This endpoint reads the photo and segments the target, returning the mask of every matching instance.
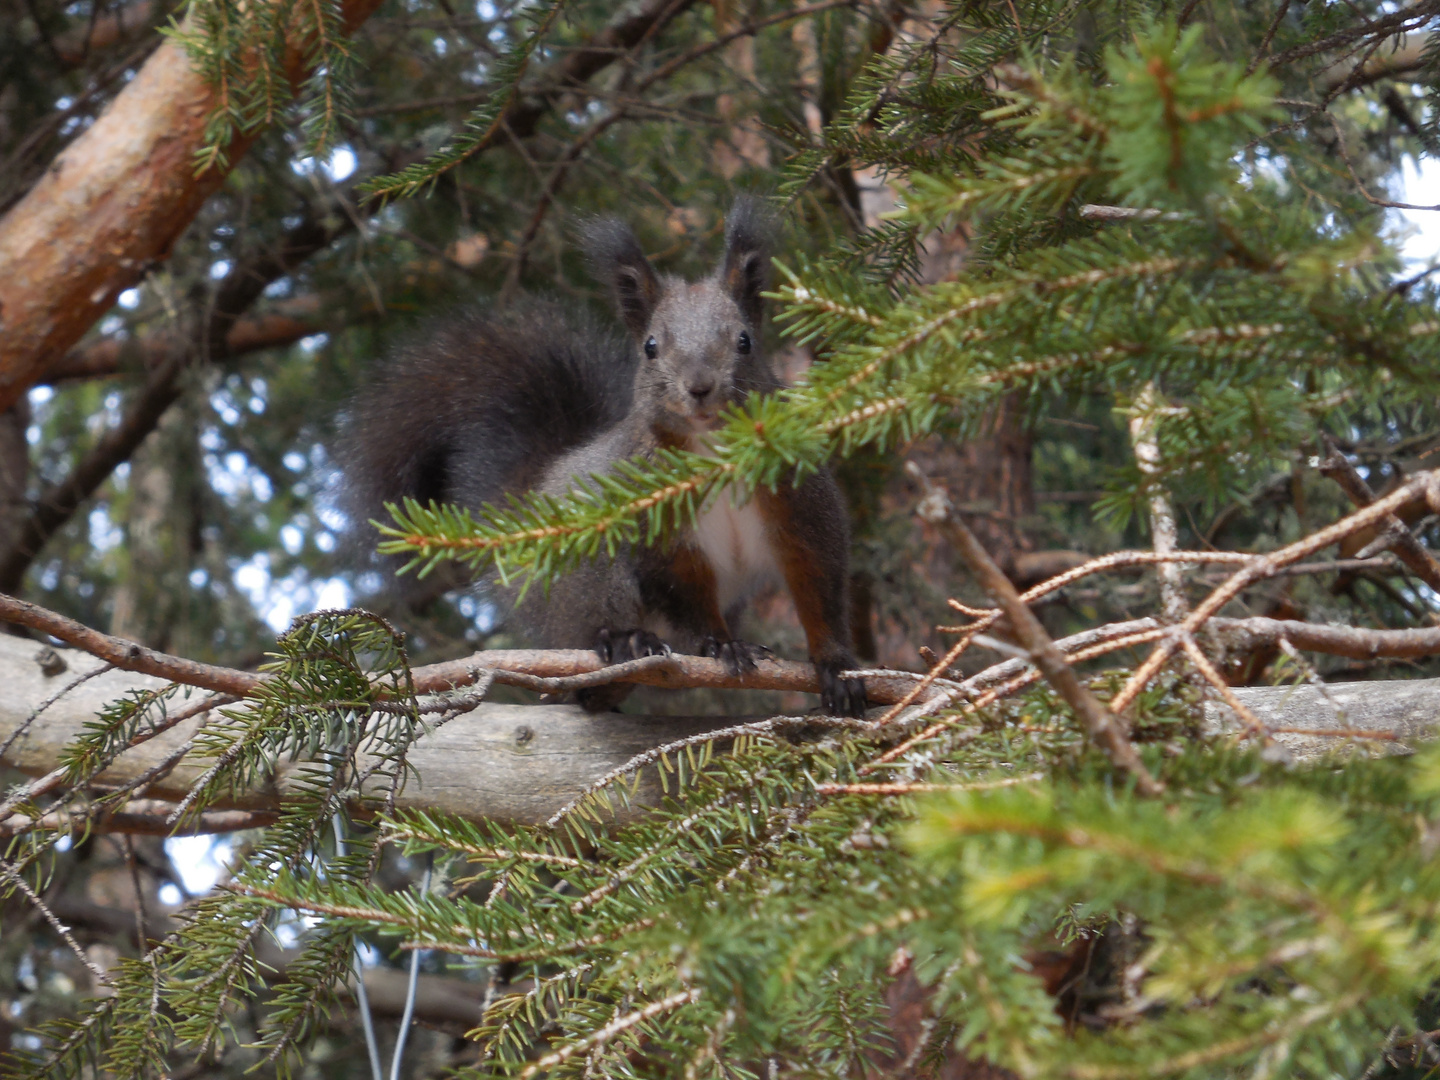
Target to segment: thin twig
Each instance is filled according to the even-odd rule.
[[[827,783],[815,785],[816,794],[821,796],[840,795],[860,795],[899,796],[937,792],[959,792],[995,789],[1043,781],[1046,777],[1041,772],[1024,776],[988,781],[949,784],[943,783]]]
[[[1269,742],[1269,736],[1263,723],[1234,693],[1227,682],[1205,655],[1192,636],[1186,635],[1183,642],[1183,647],[1200,674],[1217,690],[1224,701],[1246,726],[1248,734],[1258,735],[1264,741]]]
[[[640,665],[634,668],[606,664],[591,650],[490,650],[457,660],[420,667],[414,670],[414,687],[416,694],[432,694],[474,684],[486,670],[492,670],[497,683],[526,687],[598,685],[617,680],[677,688],[760,689],[819,693],[818,679],[812,664],[770,659],[759,660],[755,670],[732,676],[720,659],[674,655],[667,664]],[[241,697],[248,696],[270,676],[203,663],[149,649],[124,639],[109,636],[41,606],[0,593],[0,620],[26,626],[66,642],[122,669]],[[891,704],[909,689],[909,680],[878,678],[867,684],[867,698],[877,704]],[[536,684],[533,679],[567,679],[579,676],[594,676],[582,684]]]
[[[1118,716],[1101,703],[1081,681],[1029,608],[1023,603],[1017,590],[958,516],[952,513],[947,494],[929,481],[912,461],[905,470],[927,490],[916,513],[925,521],[940,527],[987,591],[999,602],[1017,638],[1057,693],[1074,709],[1091,738],[1117,768],[1133,776],[1138,792],[1148,796],[1160,795],[1165,787],[1149,773],[1130,740]]]
[[[111,981],[107,973],[91,961],[72,936],[68,927],[64,925],[25,880],[23,876],[6,860],[0,857],[0,875],[27,898],[51,927],[96,979],[100,984],[108,986]]]
[[[1297,561],[1379,521],[1405,505],[1422,498],[1434,509],[1440,508],[1440,473],[1432,471],[1418,474],[1391,494],[1369,506],[1303,539],[1248,563],[1204,600],[1182,624],[1185,632],[1192,635],[1207,621],[1248,586],[1270,575],[1274,570]],[[1112,702],[1111,707],[1118,713],[1123,712],[1135,699],[1144,687],[1181,645],[1181,639],[1173,635],[1161,641]]]
[[[1404,523],[1392,512],[1384,521],[1385,530],[1391,542],[1387,545],[1404,564],[1432,589],[1440,593],[1440,563],[1410,532]],[[1355,467],[1330,439],[1325,439],[1327,458],[1320,464],[1319,471],[1338,485],[1358,508],[1374,503],[1374,493]]]
[[[618,1034],[647,1020],[699,999],[701,992],[698,988],[674,994],[612,1021],[583,1039],[543,1056],[526,1067],[520,1074],[520,1080],[527,1080],[541,1070],[563,1063],[578,1053],[601,1046]]]
[[[1245,70],[1247,76],[1253,73],[1260,63],[1265,59],[1271,44],[1290,6],[1290,0],[1282,0],[1258,47],[1254,56],[1248,64]]]
[[[1323,113],[1331,122],[1335,132],[1338,150],[1356,188],[1365,199],[1373,205],[1394,209],[1429,211],[1440,211],[1440,204],[1422,205],[1397,202],[1379,198],[1371,194],[1357,173],[1347,147],[1339,119],[1327,111]]]

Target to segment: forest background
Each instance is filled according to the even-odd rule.
[[[1434,4],[1023,3],[575,4],[195,5],[167,44],[161,4],[14,2],[0,68],[0,385],[0,590],[143,647],[234,670],[257,668],[294,615],[355,603],[406,632],[403,661],[373,625],[318,623],[320,638],[375,657],[383,675],[509,643],[497,612],[444,565],[400,596],[368,557],[377,537],[339,515],[333,442],[345,399],[386,352],[454,305],[539,292],[604,309],[573,239],[577,220],[602,212],[632,221],[660,267],[693,275],[711,266],[736,192],[762,191],[782,210],[773,355],[787,376],[830,393],[776,414],[779,451],[740,447],[733,462],[752,482],[834,453],[854,512],[857,645],[865,662],[959,680],[987,669],[1014,636],[937,629],[986,608],[985,571],[962,553],[961,519],[1016,587],[1032,588],[1105,553],[1145,547],[1266,554],[1298,541],[1426,470],[1435,447],[1435,296],[1425,264],[1402,260],[1405,177],[1435,176]],[[551,1068],[647,1072],[980,1069],[985,1058],[1025,1075],[1070,1069],[1064,1039],[1093,1029],[1088,1075],[1264,1068],[1425,1066],[1432,959],[1388,967],[1435,913],[1421,865],[1434,842],[1428,768],[1294,780],[1274,746],[1247,756],[1200,740],[1192,715],[1208,674],[1233,686],[1427,677],[1436,645],[1376,655],[1257,635],[1206,640],[1130,717],[1145,762],[1082,750],[1084,723],[1035,690],[958,751],[952,699],[902,719],[952,715],[951,732],[914,745],[896,791],[862,791],[869,758],[759,730],[701,749],[671,815],[649,823],[700,883],[726,880],[758,843],[755,904],[794,854],[781,837],[727,823],[695,851],[677,828],[749,787],[778,798],[810,859],[877,860],[770,919],[774,928],[911,873],[938,890],[987,844],[995,878],[1044,865],[1058,884],[999,914],[1004,887],[927,907],[895,890],[870,914],[874,946],[792,959],[806,990],[781,1009],[762,973],[774,940],[737,932],[691,974],[629,967],[612,934],[651,915],[589,903],[604,957],[446,966],[446,943],[493,939],[496,926],[385,909],[382,894],[426,881],[424,850],[495,854],[456,821],[399,823],[385,845],[364,822],[288,840],[236,828],[188,844],[337,866],[347,829],[360,830],[352,913],[325,912],[324,873],[243,910],[217,893],[216,925],[272,920],[281,946],[327,948],[328,968],[264,954],[297,980],[289,998],[252,970],[214,1001],[184,981],[202,944],[177,928],[194,849],[155,835],[171,810],[132,806],[95,832],[56,811],[107,789],[72,781],[61,803],[12,801],[6,871],[46,897],[36,905],[10,877],[0,958],[0,1042],[38,1069],[78,1073],[85,1059],[48,1050],[97,1042],[117,1072],[159,1070],[173,1039],[204,1054],[189,1076],[279,1060],[313,1039],[304,1069],[360,1076],[366,1060],[354,1010],[320,1019],[360,934],[380,1014],[406,999],[375,975],[409,963],[376,928],[400,918],[427,945],[428,1029],[404,1064],[413,1076],[476,1059],[467,1028],[483,1030],[481,1072]],[[1139,799],[1151,772],[1220,797],[1184,808],[1171,836],[1134,807],[1124,816],[1164,853],[1227,830],[1284,864],[1242,902],[1211,881],[1248,930],[1219,951],[1194,937],[1206,910],[1174,899],[1185,875],[1151,867],[1165,884],[1060,862],[1075,838],[1006,847],[1045,815],[1103,814],[1112,769]],[[1393,631],[1435,626],[1434,510],[1419,486],[1397,514],[1345,532],[1324,568],[1249,582],[1226,616]],[[1086,576],[1035,607],[1054,638],[1155,613],[1176,623],[1231,570]],[[1324,894],[1341,923],[1359,925],[1357,880],[1370,874],[1395,940],[1320,947],[1301,917],[1285,939],[1320,969],[1301,976],[1264,938],[1286,883]],[[945,826],[943,805],[911,802],[932,784],[1008,784],[1029,762],[1057,793]],[[643,690],[630,712],[756,715],[804,710],[800,693]],[[144,956],[105,1022],[49,1045],[21,1028],[76,1012],[121,957]],[[149,73],[156,83],[139,109],[178,149],[134,158],[135,126],[108,132],[106,106]],[[575,834],[605,850],[582,896],[641,856],[673,869],[648,826],[605,849],[588,817]],[[782,597],[763,597],[745,636],[799,658],[803,641]],[[508,864],[443,875],[458,905],[520,889]],[[171,994],[139,1042],[116,1021],[151,976]],[[475,528],[415,509],[400,531],[431,536],[429,556]],[[253,767],[336,736],[329,718],[259,747]],[[954,508],[919,521],[907,460],[947,488]],[[78,192],[94,216],[130,217],[132,248],[107,248],[74,210]],[[542,867],[576,859],[574,843],[504,834]],[[581,547],[502,546],[519,570],[574,559]],[[155,719],[142,709],[107,720],[96,761]],[[1316,869],[1339,835],[1387,864]],[[626,901],[674,912],[679,885],[664,872]],[[126,171],[132,202],[106,209],[106,155]],[[580,886],[561,877],[529,883],[535,911]],[[290,811],[296,822],[330,821],[335,792]],[[172,984],[147,945],[174,929]],[[1111,701],[1129,675],[1093,668],[1093,687]],[[1307,797],[1342,801],[1345,821],[1318,819]],[[1159,940],[1187,958],[1180,974],[1146,950]],[[612,509],[672,475],[603,494]],[[61,314],[26,324],[32,290]],[[1354,997],[1353,964],[1386,974]],[[990,306],[998,321],[968,326],[958,313]],[[926,804],[932,833],[901,843]],[[752,970],[719,994],[737,956]],[[1104,662],[1137,665],[1149,642]],[[887,993],[855,997],[879,970]],[[403,737],[376,735],[403,762]],[[536,941],[557,935],[515,915]]]

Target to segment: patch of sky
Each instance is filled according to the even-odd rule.
[[[286,453],[282,458],[282,462],[290,471],[298,473],[305,469],[307,462],[305,456],[293,450]]]
[[[272,282],[263,289],[262,295],[268,298],[276,298],[289,296],[293,288],[292,280],[288,275]]]
[[[195,568],[188,574],[188,579],[192,587],[199,589],[204,587],[209,582],[209,573],[203,568]]]
[[[448,42],[445,38],[437,36],[432,42],[432,47],[438,56],[446,56],[448,49]]]
[[[341,578],[310,579],[307,571],[300,567],[281,578],[273,578],[271,558],[262,551],[234,568],[232,578],[236,586],[248,599],[262,619],[277,634],[284,632],[295,618],[316,611],[351,607],[352,593],[350,585]]]
[[[140,292],[138,288],[131,288],[121,292],[116,302],[122,307],[133,310],[138,306],[140,299]]]
[[[306,352],[312,353],[324,347],[329,342],[329,335],[325,333],[313,334],[300,339],[299,344],[302,349]]]
[[[268,477],[251,463],[245,454],[238,451],[231,451],[222,455],[214,452],[206,453],[201,459],[211,488],[226,501],[227,505],[236,506],[241,498],[247,494],[263,504],[273,498],[273,485]]]
[[[247,407],[251,413],[258,415],[264,413],[268,397],[268,385],[263,378],[251,379],[250,386],[251,397],[247,403]]]
[[[462,593],[455,599],[455,605],[460,614],[470,622],[471,626],[466,633],[466,638],[473,641],[492,632],[498,621],[499,612],[495,604],[483,600],[470,593]]]
[[[317,170],[333,183],[342,182],[354,173],[358,165],[358,160],[352,148],[346,145],[341,145],[333,148],[325,158],[321,159],[312,156],[299,159],[291,164],[292,171],[301,176],[313,175]]]
[[[102,335],[113,335],[124,326],[124,322],[122,318],[116,315],[108,315],[99,322],[99,330]]]
[[[298,555],[304,547],[304,532],[294,524],[288,522],[279,529],[279,538],[282,546],[289,555]]]
[[[221,389],[211,394],[210,401],[212,408],[226,425],[232,426],[240,421],[242,413],[235,406],[228,391]]]
[[[1392,219],[1404,232],[1402,255],[1407,264],[1404,273],[1413,273],[1440,260],[1440,210],[1391,210]],[[1408,156],[1402,160],[1400,177],[1401,201],[1412,205],[1425,206],[1440,206],[1440,160],[1428,157],[1417,160]]]
[[[230,836],[222,834],[190,837],[172,837],[165,840],[165,850],[180,877],[184,890],[191,895],[201,895],[213,889],[227,872],[228,865],[235,852]]]
[[[337,492],[329,489],[316,501],[315,512],[318,521],[327,529],[333,532],[343,532],[349,526],[349,520],[342,510],[336,505],[334,497]]]
[[[214,280],[219,280],[225,277],[230,271],[232,264],[229,260],[220,259],[211,264],[209,272],[210,277]]]
[[[107,507],[101,506],[92,509],[88,517],[89,541],[92,548],[99,553],[118,547],[124,540],[124,530],[110,518]]]

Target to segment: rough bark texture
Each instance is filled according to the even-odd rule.
[[[399,798],[399,807],[445,811],[468,818],[523,823],[542,822],[596,779],[656,745],[739,722],[733,717],[651,717],[616,714],[590,715],[572,706],[485,705],[422,738],[409,756],[417,774]],[[1428,735],[1440,720],[1440,679],[1336,685],[1329,690],[1346,707],[1343,723],[1329,704],[1307,688],[1237,688],[1234,693],[1264,721],[1281,726],[1331,732],[1339,728],[1398,733],[1400,741],[1360,739],[1363,748],[1402,753],[1414,739]],[[165,685],[161,680],[114,670],[87,680],[47,709],[5,755],[4,764],[30,775],[43,775],[55,767],[61,750],[103,706],[129,689]],[[36,706],[100,663],[86,654],[63,650],[68,670],[47,677],[36,658],[44,647],[32,641],[0,635],[0,681],[8,690],[0,699],[0,745],[28,719]],[[101,780],[118,783],[135,778],[163,759],[195,732],[199,719],[188,721],[123,755]],[[290,785],[291,764],[272,777],[221,806],[263,810],[277,808]],[[191,757],[146,793],[150,799],[179,799],[212,762]],[[1345,739],[1285,733],[1276,738],[1300,759],[1346,747]],[[1239,724],[1226,709],[1207,705],[1206,720],[1213,727]],[[646,778],[638,794],[641,803],[658,798],[658,785]]]
[[[226,171],[215,167],[195,176],[194,161],[214,99],[212,88],[194,71],[183,47],[169,40],[156,51],[98,120],[60,155],[37,184],[0,221],[0,411],[8,408],[112,306],[120,292],[138,283],[151,265],[162,261],[208,197],[224,182]],[[378,5],[378,0],[347,0],[344,7],[347,30],[359,25]],[[231,164],[249,148],[254,136],[237,139],[226,150]],[[296,80],[304,74],[300,49],[293,49],[290,75]]]
[[[154,370],[185,343],[174,333],[158,332],[135,338],[99,338],[76,347],[48,368],[40,381],[51,384],[72,380],[111,376],[126,370]],[[274,310],[233,320],[226,337],[225,355],[232,358],[260,350],[287,346],[305,337],[323,332],[328,326],[321,316],[320,297],[308,296],[275,305]]]
[[[594,780],[642,752],[669,741],[736,723],[735,718],[654,718],[616,714],[587,714],[575,706],[485,705],[422,738],[409,757],[419,777],[411,781],[397,803],[401,807],[441,810],[470,818],[529,823],[542,822]],[[60,749],[78,734],[99,708],[133,688],[159,688],[164,681],[116,670],[89,679],[47,709],[5,755],[4,763],[29,775],[45,774],[55,767]],[[0,744],[27,719],[36,706],[100,663],[89,655],[63,650],[67,671],[47,677],[35,657],[44,647],[36,642],[5,636],[0,637],[0,679],[8,690],[0,699]],[[120,783],[139,776],[196,733],[198,716],[131,750],[98,779],[103,783]],[[286,764],[276,776],[220,805],[245,809],[274,809],[289,787],[294,764]],[[191,756],[146,793],[149,798],[178,800],[213,762]],[[641,788],[642,799],[659,797],[659,784]]]
[[[31,417],[28,401],[22,399],[0,415],[0,551],[8,550],[14,543],[29,514],[28,492],[29,466],[29,449],[25,433]]]
[[[1313,758],[1331,752],[1352,753],[1358,751],[1397,754],[1410,753],[1417,741],[1433,737],[1440,724],[1440,679],[1333,684],[1322,690],[1314,686],[1235,688],[1235,694],[1269,729],[1281,729],[1272,737],[1297,759]],[[1221,702],[1210,702],[1205,705],[1204,725],[1209,732],[1238,732],[1245,729],[1239,718]],[[1350,738],[1320,732],[1355,732]]]

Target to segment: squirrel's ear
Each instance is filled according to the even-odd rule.
[[[720,274],[725,286],[752,326],[758,326],[762,318],[763,302],[761,295],[769,285],[769,257],[770,239],[775,230],[775,222],[767,207],[757,198],[741,195],[734,204],[726,220],[726,252]]]
[[[611,219],[599,219],[585,225],[583,236],[585,246],[599,279],[609,284],[619,313],[627,327],[637,338],[645,333],[660,296],[660,283],[632,230],[621,222]]]

